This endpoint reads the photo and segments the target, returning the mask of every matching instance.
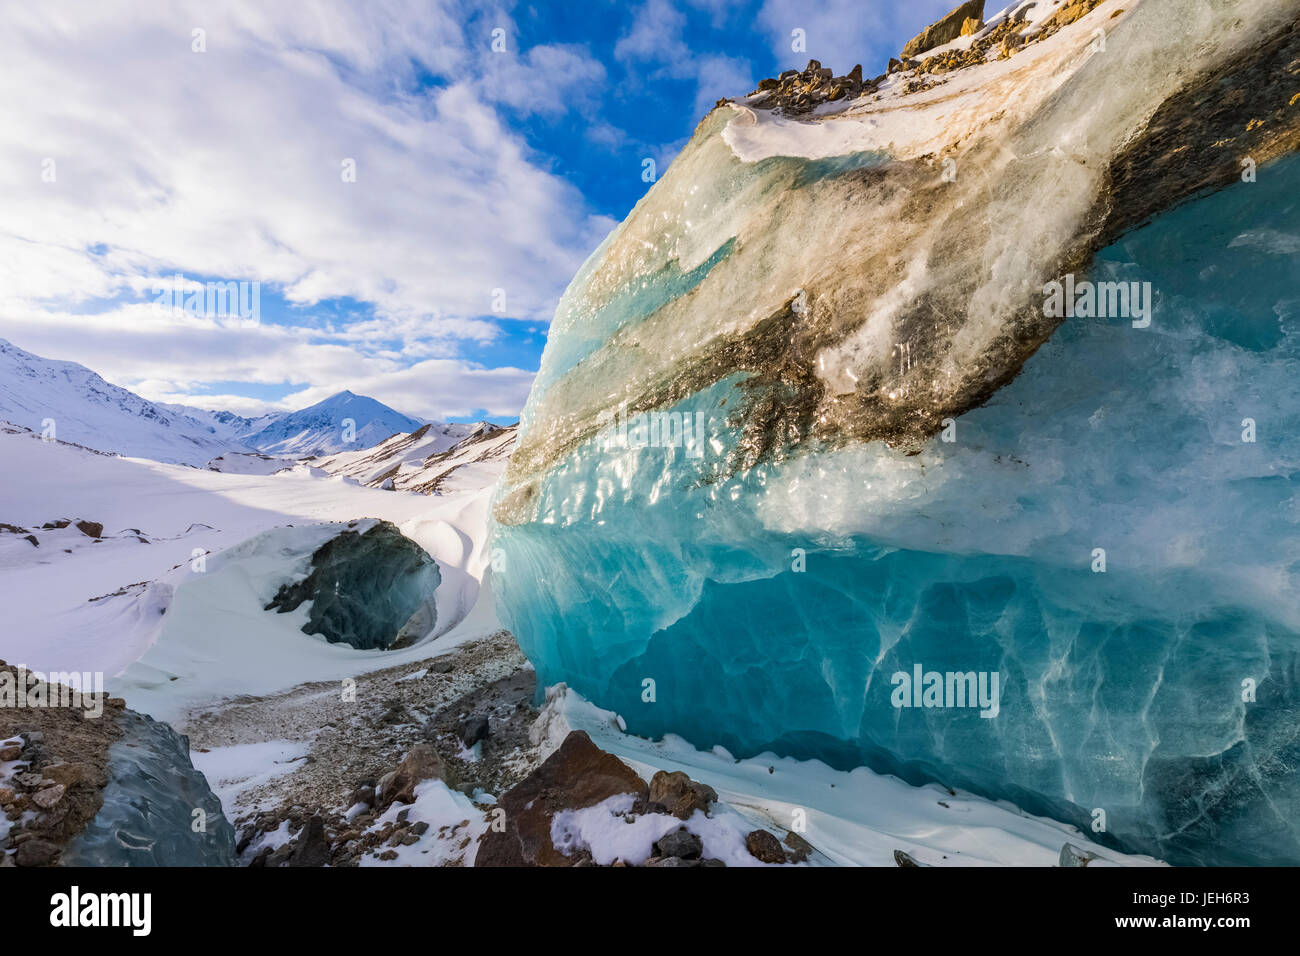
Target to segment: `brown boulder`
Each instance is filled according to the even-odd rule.
[[[717,793],[709,786],[692,780],[682,771],[667,772],[661,770],[654,773],[649,786],[649,802],[663,805],[666,812],[683,820],[688,819],[697,809],[706,813],[710,804],[717,800]]]
[[[950,42],[962,35],[963,27],[968,19],[982,20],[985,6],[984,0],[968,0],[928,27],[907,43],[902,52],[902,58],[906,60],[926,51]]]
[[[102,523],[86,521],[78,521],[75,526],[84,534],[93,538],[100,538],[103,534],[103,527]]]
[[[745,845],[750,854],[764,863],[786,863],[786,855],[780,843],[774,835],[766,830],[759,829],[751,832],[746,836]]]
[[[16,860],[17,865],[21,867],[39,867],[52,865],[59,852],[58,848],[55,844],[39,839],[28,839],[20,844],[17,849]]]
[[[101,787],[107,783],[107,775],[101,771],[86,764],[65,762],[44,765],[40,772],[45,779],[51,780],[68,788],[84,783],[94,786]]]
[[[590,807],[616,795],[629,794],[643,801],[649,790],[638,774],[616,757],[599,749],[584,731],[572,731],[555,752],[525,779],[501,797],[498,805],[504,812],[504,830],[490,829],[480,841],[475,866],[572,866],[580,860],[557,851],[551,840],[551,821],[558,812]]]
[[[61,784],[56,783],[39,791],[32,796],[32,802],[38,807],[44,810],[49,810],[59,803],[63,798],[67,789]]]
[[[395,802],[414,803],[415,798],[414,792],[418,784],[428,779],[441,779],[451,784],[447,769],[440,756],[426,743],[417,743],[406,755],[395,771],[386,775],[380,781],[376,810],[380,813]]]

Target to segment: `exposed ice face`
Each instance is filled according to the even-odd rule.
[[[304,601],[312,602],[304,633],[319,634],[332,643],[346,643],[358,649],[394,649],[406,646],[434,631],[437,620],[435,593],[442,579],[436,563],[419,545],[404,536],[392,523],[380,521],[361,531],[344,530],[316,550],[311,559],[311,574],[302,580],[282,587],[265,609],[283,613],[296,610]]]
[[[909,258],[906,244],[889,261],[800,255],[805,278],[788,271],[798,238],[824,251],[820,230],[855,251],[862,229],[890,230],[917,196],[919,173],[864,152],[844,170],[790,157],[766,159],[774,193],[742,185],[744,221],[730,250],[726,224],[698,249],[723,250],[722,259],[656,260],[626,270],[627,238],[683,195],[677,165],[597,254],[566,295],[497,508],[496,542],[507,559],[494,581],[501,612],[546,684],[565,681],[648,736],[672,732],[746,756],[766,749],[966,787],[1084,826],[1098,838],[1178,862],[1300,862],[1296,664],[1300,635],[1300,516],[1294,494],[1300,475],[1300,352],[1295,224],[1300,160],[1261,166],[1258,178],[1178,209],[1104,249],[1083,278],[1151,283],[1151,324],[1135,328],[1131,316],[1067,319],[1006,385],[998,348],[974,347],[978,376],[993,376],[982,407],[905,401],[904,417],[952,407],[951,424],[893,448],[871,439],[876,406],[857,405],[863,430],[827,429],[831,373],[807,358],[862,345],[839,368],[859,375],[886,346],[898,368],[882,381],[902,388],[989,330],[972,290],[1003,274],[1041,316],[1044,281],[1064,260],[1049,254],[1030,271],[1001,255],[964,257],[961,231]],[[798,312],[795,291],[832,279],[840,292],[878,281],[878,306],[933,282],[935,262],[946,277],[963,261],[972,274],[951,287],[952,310],[937,312],[911,365],[896,315],[871,326],[872,310],[841,296],[829,311]],[[898,706],[899,676],[917,668],[998,678],[997,708],[958,707],[942,692],[931,706]],[[710,185],[735,181],[724,152],[704,163],[725,116],[711,114],[679,167]],[[989,229],[973,234],[1028,258],[1073,244],[1078,223],[1064,218],[1054,246]],[[702,446],[663,441],[665,414],[705,435]],[[825,215],[827,195],[785,201],[808,190],[843,190],[842,224]],[[604,290],[640,282],[635,306]],[[754,305],[779,294],[791,307],[770,315]],[[1063,171],[1071,192],[1094,173]],[[1176,12],[1187,5],[1144,1],[1140,8]],[[807,320],[826,338],[800,338]],[[804,222],[790,208],[824,212]]]
[[[915,457],[874,444],[826,451],[719,479],[725,446],[696,459],[679,449],[588,443],[567,458],[543,483],[536,522],[497,528],[509,562],[495,581],[504,617],[547,684],[563,680],[624,715],[632,732],[681,735],[748,755],[768,748],[963,786],[1090,827],[1097,809],[1122,846],[1181,862],[1296,862],[1300,852],[1293,825],[1300,816],[1296,669],[1300,647],[1300,444],[1300,289],[1294,268],[1300,160],[1288,160],[1249,183],[1183,208],[1102,253],[1093,277],[1141,277],[1158,291],[1151,327],[1136,330],[1127,319],[1072,319],[989,404],[958,419],[953,443],[937,436]],[[892,676],[927,670],[999,674],[999,713],[986,719],[976,709],[896,708]],[[735,390],[723,384],[686,400],[720,446],[731,435],[721,403]]]
[[[601,415],[625,402],[631,412],[665,409],[734,374],[745,378],[728,407],[742,431],[730,464],[734,471],[781,459],[811,438],[834,445],[881,439],[913,449],[1011,379],[1060,322],[1041,308],[1044,283],[1084,268],[1095,249],[1148,215],[1238,174],[1241,155],[1265,160],[1293,138],[1300,120],[1281,106],[1291,95],[1289,65],[1300,53],[1294,28],[1297,0],[1236,0],[1216,7],[1186,0],[1144,0],[1114,19],[1110,3],[1017,57],[958,72],[914,99],[898,90],[810,125],[763,117],[741,105],[712,111],[670,169],[585,265],[560,303],[496,516],[504,522],[532,520],[537,478],[602,428]],[[828,129],[842,131],[803,155],[798,138]],[[1233,90],[1233,109],[1211,108],[1223,88]],[[1268,116],[1245,137],[1240,114]]]
[[[80,834],[70,842],[63,855],[64,866],[232,866],[235,862],[235,832],[202,773],[192,767],[187,739],[173,731],[170,726],[129,710],[119,713],[122,735],[109,749],[109,783],[103,791],[103,807]]]

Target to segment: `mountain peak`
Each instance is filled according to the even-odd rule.
[[[322,455],[370,447],[395,434],[411,432],[424,423],[400,412],[371,397],[344,389],[319,402],[293,412],[280,413],[260,423],[249,433],[240,435],[240,440],[265,453],[283,456]]]

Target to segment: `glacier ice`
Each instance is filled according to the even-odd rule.
[[[1132,232],[1131,211],[1090,237],[1103,247],[1077,260],[1073,212],[1041,223],[1016,260],[995,227],[950,238],[899,228],[899,245],[922,240],[925,255],[865,258],[866,227],[887,235],[915,199],[916,169],[888,180],[901,161],[868,148],[829,158],[777,156],[741,164],[723,152],[728,109],[714,111],[662,181],[591,259],[566,293],[523,418],[520,444],[498,496],[494,540],[505,563],[493,579],[503,621],[536,665],[541,685],[566,682],[603,707],[619,711],[631,732],[676,735],[743,756],[770,751],[940,781],[1080,825],[1097,839],[1180,863],[1300,863],[1300,160],[1260,165],[1257,179],[1188,201]],[[942,252],[945,277],[963,266],[989,281],[958,286],[972,301],[1031,300],[1058,266],[1094,280],[1151,282],[1151,326],[1136,329],[1128,317],[1067,319],[1058,329],[1004,334],[939,301],[929,252]],[[973,708],[894,707],[895,674],[922,671],[997,673],[1001,699],[995,717]],[[870,386],[890,393],[849,409],[837,397],[839,375],[888,357]],[[930,387],[960,356],[970,357],[987,388]],[[663,436],[701,420],[704,452]],[[842,208],[840,232],[823,202],[868,189]],[[807,240],[816,256],[800,255],[798,237],[829,230],[831,242]],[[836,240],[857,256],[845,263],[828,252]],[[1000,189],[989,200],[1007,207],[1016,196]],[[834,371],[808,357],[839,355]]]
[[[190,762],[188,738],[178,734],[168,725],[127,709],[118,714],[122,735],[109,747],[109,782],[103,792],[103,804],[96,815],[66,847],[62,861],[64,866],[233,866],[235,861],[235,832],[204,777]]]

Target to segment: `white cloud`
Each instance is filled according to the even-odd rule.
[[[493,289],[506,289],[511,317],[546,322],[567,279],[614,223],[589,213],[580,192],[539,165],[494,109],[550,114],[581,103],[604,78],[603,68],[576,46],[543,46],[517,56],[490,53],[492,18],[485,9],[458,14],[446,3],[370,0],[366,3],[143,3],[88,1],[10,6],[0,38],[0,86],[23,94],[0,97],[0,333],[21,327],[16,344],[52,357],[73,358],[121,381],[321,381],[321,389],[363,388],[366,374],[397,373],[403,357],[382,354],[377,343],[399,339],[410,357],[462,386],[426,392],[424,408],[456,402],[504,410],[507,395],[521,405],[518,369],[498,381],[455,359],[456,340],[491,341],[497,327],[479,318],[491,312]],[[175,273],[275,283],[295,305],[346,297],[373,304],[377,318],[324,338],[314,329],[261,330],[260,338],[157,322],[129,306],[93,318],[76,314],[79,305],[148,289],[156,275]],[[356,160],[356,183],[342,181],[342,162]],[[427,74],[452,78],[426,90],[416,80]],[[206,53],[191,50],[196,27],[205,30]],[[491,388],[491,403],[472,395],[474,387]],[[51,159],[55,182],[41,179]]]
[[[847,73],[856,64],[862,64],[865,78],[884,72],[888,56],[897,56],[904,43],[926,26],[960,4],[960,0],[911,0],[907,3],[834,0],[811,4],[803,0],[765,0],[755,20],[771,38],[773,52],[783,68],[803,68],[809,59],[816,58],[839,74]],[[807,52],[797,53],[792,50],[792,32],[796,29],[804,30]],[[999,7],[995,0],[989,0],[989,12]]]
[[[697,88],[694,111],[701,118],[720,97],[743,95],[753,88],[754,80],[750,61],[713,52],[699,43],[693,45],[686,15],[668,0],[647,0],[637,11],[631,28],[615,45],[615,57],[628,64],[644,64],[650,67],[649,79],[665,78],[694,81]]]
[[[9,319],[4,332],[19,347],[35,353],[80,362],[112,382],[150,399],[253,414],[276,409],[295,409],[313,403],[345,387],[376,398],[410,414],[436,418],[469,415],[481,408],[500,418],[514,416],[522,406],[535,373],[513,367],[489,368],[458,358],[457,336],[423,338],[417,352],[408,345],[397,352],[358,344],[368,330],[353,327],[321,330],[279,325],[243,326],[238,319],[206,318],[155,310],[152,304],[134,304],[93,316],[49,310],[23,312]],[[213,393],[205,384],[216,382],[280,383],[300,386],[280,401],[270,402]]]

